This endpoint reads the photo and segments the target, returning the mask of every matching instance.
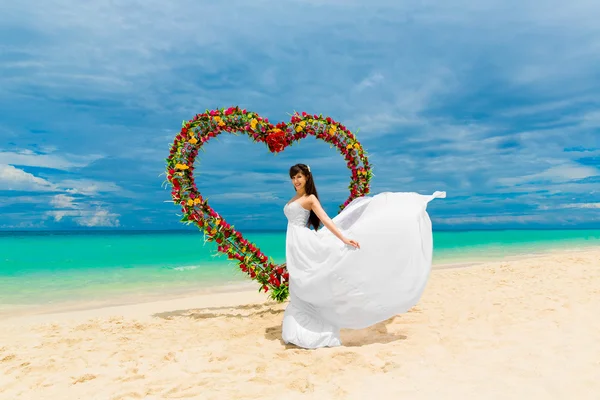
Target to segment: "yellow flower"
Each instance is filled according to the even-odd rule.
[[[219,116],[215,116],[213,117],[214,121],[219,122],[221,121],[221,117]]]
[[[221,119],[218,123],[219,126],[224,126],[225,124],[226,123],[222,120]]]
[[[213,228],[210,232],[211,235],[215,235],[217,232],[216,228]]]
[[[197,205],[201,203],[201,202],[200,198],[195,198],[194,201],[194,205]]]
[[[193,137],[189,140],[189,144],[190,143],[194,145],[199,141],[194,137]]]
[[[253,130],[257,128],[256,127],[258,123],[257,119],[255,118],[253,118],[250,122],[251,127]]]
[[[242,247],[241,251],[244,252],[246,252],[247,248],[245,247],[246,246]]]
[[[215,225],[218,226],[219,226],[221,222],[222,221],[218,219],[216,220],[215,221]]]
[[[306,120],[305,122],[304,120],[299,123],[302,127],[304,127],[306,126]]]
[[[299,125],[298,126],[297,125],[295,129],[296,131],[297,132],[301,132],[303,129],[303,127]]]
[[[360,147],[361,146],[357,143],[355,143],[354,146],[355,149],[359,149]]]
[[[194,204],[194,200],[190,199],[187,200],[187,205],[189,206],[193,206]]]
[[[247,118],[252,118],[252,113],[248,113],[247,116]]]
[[[309,123],[313,123],[314,121],[314,119],[309,119],[308,121]]]
[[[184,164],[179,163],[177,164],[176,165],[176,169],[182,170],[186,170],[190,167]]]
[[[346,147],[348,148],[346,149],[351,149],[352,148],[352,144],[348,144]]]

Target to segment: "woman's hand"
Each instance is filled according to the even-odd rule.
[[[349,245],[354,247],[360,249],[360,245],[359,244],[357,241],[346,238],[344,238],[343,241],[346,245]]]

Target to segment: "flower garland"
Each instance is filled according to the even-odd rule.
[[[235,134],[240,132],[246,134],[256,143],[265,143],[271,153],[277,153],[296,142],[310,135],[322,140],[337,148],[346,161],[351,173],[351,178],[349,187],[350,195],[340,207],[340,212],[353,200],[369,193],[369,184],[372,177],[372,173],[366,153],[356,138],[346,127],[330,118],[319,115],[311,115],[304,112],[293,114],[289,123],[281,122],[275,125],[257,114],[238,107],[232,107],[225,109],[208,110],[188,121],[183,122],[181,130],[176,136],[166,161],[167,179],[173,188],[171,193],[173,202],[180,205],[183,213],[182,222],[195,224],[205,235],[207,241],[217,242],[217,251],[226,254],[229,259],[236,260],[241,270],[261,285],[260,290],[270,293],[271,298],[280,302],[286,300],[289,294],[289,276],[285,264],[277,265],[262,252],[257,246],[246,239],[218,213],[212,208],[199,192],[194,177],[194,162],[200,149],[211,139],[224,132]]]

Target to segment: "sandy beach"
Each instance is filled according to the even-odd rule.
[[[421,301],[411,311],[364,330],[343,332],[344,347],[308,351],[285,345],[280,341],[280,323],[285,304],[271,303],[255,291],[221,293],[131,305],[25,316],[4,316],[0,322],[0,399],[151,399],[174,398],[209,399],[517,399],[598,399],[600,388],[600,249],[544,255],[461,267],[435,269]]]

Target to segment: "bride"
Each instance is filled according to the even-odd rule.
[[[285,311],[282,324],[282,339],[286,343],[309,349],[341,345],[340,328],[362,329],[407,311],[417,303],[425,288],[431,268],[433,243],[430,219],[426,211],[427,203],[437,197],[445,197],[445,191],[426,196],[415,193],[386,192],[356,199],[331,220],[321,206],[310,168],[304,164],[296,164],[288,171],[297,194],[283,207],[288,221],[286,240],[286,263],[289,274],[290,301]],[[325,226],[319,229],[321,223]]]

